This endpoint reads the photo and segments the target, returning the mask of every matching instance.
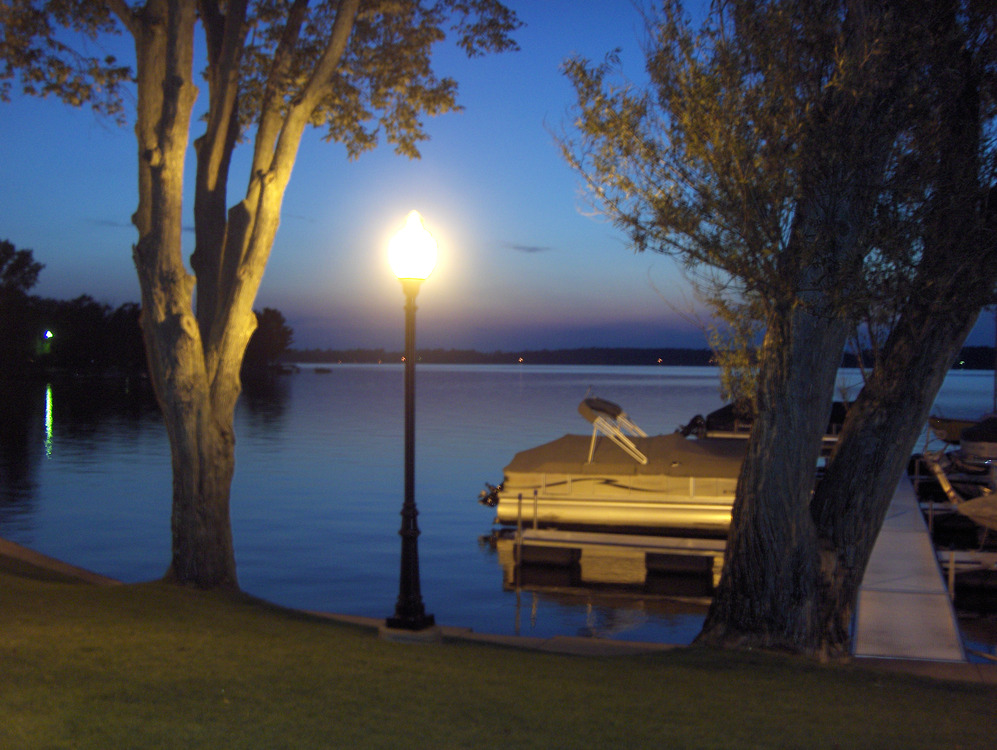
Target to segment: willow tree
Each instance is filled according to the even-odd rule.
[[[925,94],[951,85],[934,55],[952,42],[935,26],[938,14],[951,16],[960,3],[944,0],[911,3],[852,0],[737,2],[716,3],[698,34],[683,20],[678,2],[666,2],[661,15],[650,19],[647,90],[614,82],[612,62],[595,66],[577,59],[568,66],[579,101],[574,139],[565,139],[565,155],[585,177],[599,205],[632,236],[636,247],[675,255],[694,268],[704,265],[717,270],[761,315],[765,332],[759,351],[755,423],[738,483],[722,578],[699,640],[713,644],[773,647],[820,654],[841,652],[841,632],[827,623],[841,623],[854,593],[843,588],[846,577],[832,573],[839,557],[860,577],[865,565],[848,544],[877,535],[883,491],[832,501],[827,479],[824,521],[816,524],[811,504],[816,466],[845,343],[878,277],[911,277],[923,255],[920,243],[876,245],[888,217],[912,237],[917,234],[914,207],[939,193],[917,158],[898,159],[898,153],[925,150],[912,124],[938,121],[938,107],[922,106]],[[859,476],[846,460],[832,462],[841,472],[834,485],[895,487],[899,469],[892,459],[861,464],[871,475]],[[928,309],[943,277],[958,285],[958,270],[937,262],[930,268],[936,283],[923,283],[905,299],[913,308]],[[883,376],[900,380],[896,388],[932,398],[940,378],[925,387],[901,367]],[[921,425],[915,418],[893,422],[895,447],[912,442]],[[941,373],[949,366],[951,346],[921,353]],[[976,316],[980,298],[965,299],[964,323]],[[979,191],[971,208],[979,218]],[[855,437],[854,451],[862,452],[862,438]]]
[[[57,96],[71,105],[85,104],[121,116],[121,92],[133,73],[111,57],[97,58],[71,46],[68,41],[124,32],[134,40],[135,131],[138,149],[138,207],[132,219],[139,233],[132,253],[141,289],[142,325],[152,380],[169,434],[173,467],[172,561],[166,578],[207,587],[237,587],[229,511],[230,487],[234,469],[233,416],[240,389],[239,369],[256,321],[252,307],[277,232],[282,201],[306,126],[319,126],[353,158],[385,139],[400,153],[414,158],[425,135],[423,118],[456,109],[457,82],[435,75],[430,52],[450,31],[469,56],[513,48],[509,34],[519,25],[515,15],[496,0],[329,0],[309,4],[308,0],[11,0],[0,5],[3,28],[0,94],[7,98],[16,82],[24,93]],[[203,133],[192,142],[197,171],[194,188],[195,248],[190,260],[194,276],[185,269],[181,248],[184,169],[197,91],[194,72],[195,46],[203,41],[207,91]],[[253,159],[243,196],[229,207],[230,163],[239,141],[249,141]]]

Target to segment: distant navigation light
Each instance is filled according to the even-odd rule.
[[[49,339],[53,338],[55,336],[54,335],[50,330],[46,330],[44,334],[44,338]]]

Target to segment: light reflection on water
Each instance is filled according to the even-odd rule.
[[[465,626],[480,632],[538,634],[600,634],[607,637],[687,643],[697,634],[703,608],[667,605],[652,600],[542,595],[504,591],[496,552],[478,540],[490,531],[493,512],[475,501],[485,482],[497,483],[513,453],[571,432],[587,433],[589,425],[575,411],[587,392],[618,402],[648,434],[671,432],[694,416],[720,407],[717,373],[713,368],[626,367],[456,366],[424,365],[417,374],[416,498],[419,510],[422,591],[426,606],[441,624]],[[307,368],[262,387],[247,385],[236,416],[237,466],[232,493],[232,516],[240,582],[247,591],[288,606],[380,617],[391,613],[397,593],[402,478],[402,367],[398,365],[335,365],[325,374]],[[149,580],[164,573],[169,557],[170,472],[168,443],[154,403],[138,384],[54,383],[29,385],[9,396],[0,446],[0,535],[73,563],[127,581]],[[961,371],[950,375],[938,400],[939,409],[949,416],[976,416],[989,408],[993,374]]]

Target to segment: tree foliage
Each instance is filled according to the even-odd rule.
[[[30,356],[33,325],[28,294],[29,290],[34,287],[44,266],[34,260],[32,251],[26,249],[18,250],[14,244],[3,239],[0,243],[0,377],[7,377],[21,372],[27,365]]]
[[[658,15],[649,16],[648,87],[637,87],[618,76],[615,54],[599,65],[577,57],[567,62],[564,71],[575,86],[578,103],[571,135],[562,139],[562,154],[584,177],[598,207],[629,233],[636,249],[670,254],[685,263],[710,300],[750,298],[766,309],[776,300],[800,301],[802,273],[822,249],[820,242],[792,243],[800,197],[817,189],[816,181],[826,181],[817,197],[829,205],[833,187],[839,186],[859,167],[855,157],[883,158],[882,150],[871,155],[866,138],[905,113],[896,96],[908,54],[877,28],[887,22],[868,12],[857,18],[838,0],[719,4],[698,32],[684,19],[680,2],[668,0]],[[842,44],[847,24],[867,24],[862,49],[849,51]],[[851,127],[845,134],[843,123],[858,119],[869,126],[867,130]],[[834,175],[827,165],[852,163]],[[837,269],[854,277],[854,268]]]
[[[249,370],[259,371],[277,364],[282,356],[288,352],[293,341],[293,330],[287,325],[284,315],[277,309],[264,307],[262,311],[256,311],[257,326],[247,347],[244,359],[244,371]]]
[[[26,249],[18,250],[12,242],[3,239],[0,243],[0,300],[27,293],[36,284],[40,273],[44,265],[33,260],[33,251]]]
[[[94,41],[98,35],[120,33],[108,3],[85,0],[50,0],[46,2],[4,2],[0,7],[0,60],[4,61],[0,74],[0,101],[9,101],[16,83],[24,95],[55,96],[74,106],[89,104],[95,111],[113,116],[123,121],[122,93],[124,87],[131,78],[130,66],[122,65],[113,55],[96,53],[90,45],[80,46],[72,43],[63,30],[82,35],[80,40]]]

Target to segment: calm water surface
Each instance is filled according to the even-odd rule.
[[[714,368],[627,367],[435,366],[420,366],[417,377],[416,496],[419,512],[422,591],[426,607],[441,624],[466,626],[480,632],[547,636],[586,633],[618,638],[687,643],[698,633],[704,611],[650,600],[612,601],[594,594],[563,599],[504,591],[498,556],[478,539],[490,532],[493,511],[475,502],[486,481],[497,483],[513,453],[568,433],[588,433],[588,425],[575,410],[587,391],[620,403],[648,434],[671,432],[693,416],[721,406]],[[308,366],[267,386],[247,386],[236,414],[237,467],[232,489],[232,518],[240,582],[243,589],[282,605],[378,617],[392,613],[397,594],[402,470],[403,375],[399,365],[335,365],[323,374]],[[4,418],[0,420],[0,536],[129,583],[157,578],[165,571],[169,556],[170,476],[169,447],[155,404],[139,389],[114,382],[40,382],[4,396]],[[950,416],[977,417],[991,407],[993,373],[960,371],[949,375],[934,411]],[[857,373],[844,371],[842,384],[856,384]]]

